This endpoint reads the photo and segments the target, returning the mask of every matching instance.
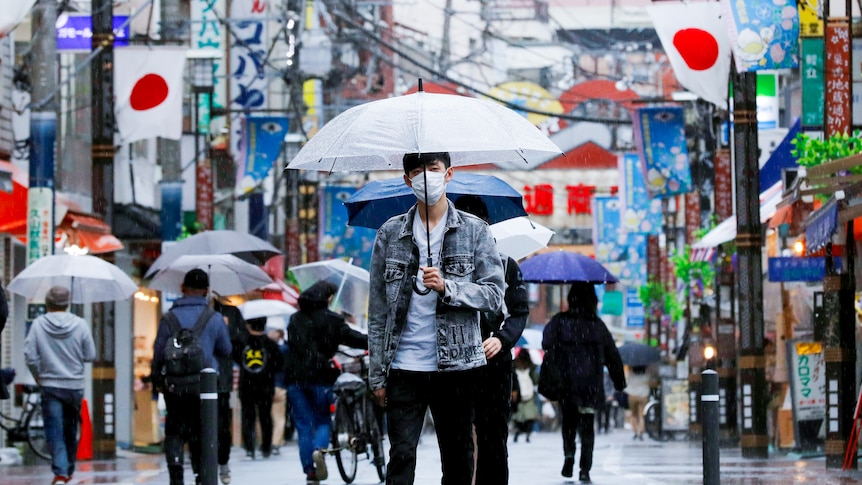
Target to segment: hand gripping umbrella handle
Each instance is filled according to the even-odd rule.
[[[433,290],[430,288],[419,289],[417,282],[417,277],[414,275],[412,278],[412,284],[414,292],[421,295],[426,295],[428,294]],[[432,266],[432,261],[431,257],[427,257],[427,266]]]

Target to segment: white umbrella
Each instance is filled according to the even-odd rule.
[[[286,329],[286,317],[296,312],[297,309],[285,302],[279,300],[265,299],[247,301],[238,307],[244,319],[248,320],[256,318],[267,318],[266,327],[283,330]]]
[[[138,285],[117,266],[95,256],[62,254],[49,256],[36,260],[19,273],[8,285],[9,291],[31,299],[43,298],[50,288],[57,285],[64,286],[70,290],[72,303],[80,304],[128,299],[138,290]]]
[[[146,273],[145,278],[148,278],[169,265],[178,258],[185,255],[210,255],[231,254],[244,261],[255,264],[263,264],[270,258],[282,253],[278,249],[268,242],[249,234],[230,230],[214,230],[199,233],[182,240],[167,248],[163,254],[157,258]]]
[[[298,153],[286,168],[326,171],[402,170],[402,158],[405,153],[449,152],[453,166],[473,165],[483,163],[507,163],[513,168],[526,169],[563,153],[550,139],[517,112],[502,105],[488,100],[454,95],[421,92],[370,102],[348,109],[327,123]]]
[[[201,269],[209,275],[210,290],[221,295],[228,295],[241,294],[266,285],[272,283],[272,279],[260,268],[229,254],[219,255],[189,255],[181,256],[159,271],[149,284],[149,288],[168,292],[177,293],[186,273],[194,269]]]
[[[370,280],[368,271],[338,258],[295,266],[290,269],[301,289],[306,289],[318,281],[326,280],[334,284],[338,289],[333,299],[331,308],[335,311],[343,310],[355,315],[364,315],[367,311]]]
[[[507,220],[491,225],[490,229],[496,241],[498,250],[516,260],[522,259],[546,247],[550,239],[555,232],[546,227],[532,221],[526,217],[520,217]]]

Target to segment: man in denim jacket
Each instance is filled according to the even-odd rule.
[[[417,446],[426,410],[431,409],[439,444],[443,471],[442,485],[470,485],[473,473],[473,449],[471,423],[472,389],[476,383],[476,369],[486,364],[480,327],[480,311],[499,312],[502,304],[503,269],[495,243],[487,224],[479,218],[457,210],[445,196],[445,185],[453,175],[448,152],[404,155],[405,183],[413,189],[418,201],[407,213],[390,219],[378,230],[371,262],[369,313],[370,384],[378,400],[387,409],[390,446],[387,485],[408,485],[414,482]]]

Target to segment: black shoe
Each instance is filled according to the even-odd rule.
[[[515,433],[513,440],[514,443],[517,443],[520,433]]]
[[[565,458],[564,464],[561,473],[562,476],[568,478],[573,476],[574,458]]]
[[[530,443],[530,434],[527,434],[526,438],[526,442],[529,443]]]
[[[255,454],[254,450],[247,450],[246,453],[247,458],[254,460],[255,458]]]
[[[589,472],[587,471],[580,471],[579,476],[579,481],[584,484],[588,484],[592,483],[590,477]]]

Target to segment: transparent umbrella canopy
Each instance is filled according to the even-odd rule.
[[[19,273],[8,285],[8,290],[31,299],[42,299],[50,288],[56,285],[64,286],[70,290],[72,303],[81,304],[128,299],[137,291],[138,285],[118,267],[95,256],[62,254],[49,256],[36,260]]]
[[[370,281],[368,271],[341,259],[332,259],[295,266],[290,269],[301,289],[306,289],[318,281],[325,280],[335,285],[337,289],[330,308],[334,311],[345,311],[355,315],[363,315],[367,312]]]

